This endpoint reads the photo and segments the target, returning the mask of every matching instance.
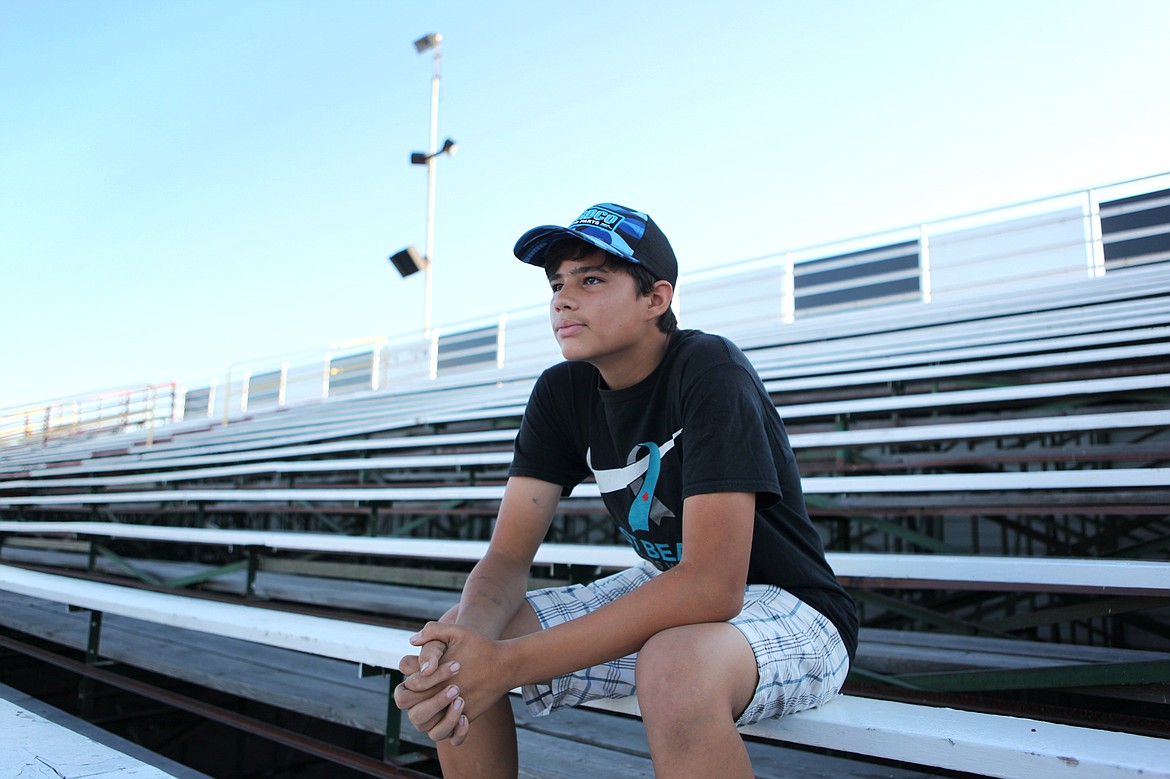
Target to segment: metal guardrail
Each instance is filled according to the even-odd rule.
[[[0,447],[16,444],[43,443],[58,437],[115,433],[127,431],[145,431],[148,443],[153,443],[154,430],[179,418],[178,387],[173,383],[125,388],[0,410]]]

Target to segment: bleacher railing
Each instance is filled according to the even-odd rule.
[[[0,410],[0,447],[13,444],[44,443],[55,437],[138,431],[145,431],[147,443],[152,442],[155,430],[179,418],[178,389],[174,382],[111,390],[75,397]]]

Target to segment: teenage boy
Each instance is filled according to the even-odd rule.
[[[787,434],[756,372],[740,350],[724,338],[678,328],[671,307],[678,266],[669,242],[649,215],[607,202],[589,209],[567,227],[543,226],[524,233],[513,250],[521,261],[543,267],[551,284],[551,326],[566,361],[547,370],[534,386],[517,439],[510,475],[488,551],[470,574],[458,605],[411,640],[422,649],[399,666],[407,677],[394,696],[414,724],[436,740],[445,777],[516,777],[516,735],[508,691],[519,686],[534,715],[601,697],[637,696],[657,776],[752,777],[751,762],[735,727],[822,704],[839,692],[855,650],[858,624],[854,604],[836,581],[807,512]],[[589,585],[525,592],[529,569],[563,495],[592,475],[620,532],[645,562]]]

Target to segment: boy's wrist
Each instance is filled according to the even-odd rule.
[[[501,674],[508,682],[508,690],[539,681],[531,677],[539,664],[537,659],[529,654],[533,644],[534,634],[498,641],[500,653],[499,657]]]

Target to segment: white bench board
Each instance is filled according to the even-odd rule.
[[[925,582],[929,581],[973,585],[1034,585],[1059,589],[1142,592],[1150,594],[1170,594],[1170,561],[912,554],[849,552],[830,552],[825,555],[837,576]],[[285,550],[474,562],[484,557],[488,544],[484,541],[355,536],[321,533],[173,527],[119,523],[50,521],[0,521],[0,533],[43,534],[66,534]],[[547,543],[540,545],[533,563],[537,565],[575,565],[619,569],[637,564],[640,560],[630,546]]]
[[[1155,410],[1098,414],[1072,414],[1050,417],[981,420],[976,422],[946,423],[791,434],[790,442],[794,449],[935,441],[953,441],[977,438],[1010,437],[1151,427],[1170,427],[1170,410]]]
[[[997,373],[1022,373],[1028,371],[1077,364],[1135,360],[1170,354],[1170,343],[1159,342],[1106,349],[981,360],[969,362],[917,365],[893,368],[879,367],[892,361],[886,358],[875,358],[855,363],[828,363],[809,368],[808,372],[814,374],[803,378],[772,378],[764,383],[770,393],[841,386],[842,381],[855,385],[936,379]],[[924,355],[926,361],[949,359],[946,354]],[[778,369],[777,374],[792,375],[786,370]]]
[[[175,456],[171,453],[158,457],[140,454],[102,457],[79,465],[49,467],[42,465],[32,472],[36,475],[70,475],[129,470],[137,467],[156,469],[273,459],[284,457],[298,457],[356,451],[381,451],[405,448],[424,448],[432,446],[453,446],[471,444],[505,442],[510,444],[518,431],[512,429],[475,432],[376,439],[354,439],[282,446],[271,440],[264,441],[264,448],[236,451]],[[195,452],[209,452],[215,449],[192,446]]]
[[[273,473],[287,474],[300,473],[330,473],[350,471],[384,471],[402,469],[437,468],[461,468],[481,466],[509,466],[513,458],[512,451],[504,451],[458,454],[444,454],[295,461],[272,461],[169,471],[147,471],[132,475],[84,478],[47,479],[43,478],[0,481],[0,490],[51,487],[110,486],[133,484],[160,484],[183,480],[228,478],[239,476]],[[52,475],[41,472],[39,476]]]
[[[1035,720],[841,695],[836,700],[815,709],[741,728],[745,735],[925,765],[1004,779],[1059,779],[1063,777],[1083,777],[1087,779],[1153,778],[1170,776],[1170,740],[1049,723]],[[595,708],[637,715],[637,701],[632,697],[590,704]]]
[[[1170,468],[1117,469],[1008,472],[958,474],[922,474],[863,476],[808,477],[801,481],[805,494],[851,494],[1041,490],[1062,490],[1170,487]],[[504,485],[497,486],[326,488],[183,489],[136,492],[88,493],[0,497],[0,507],[44,505],[94,505],[190,502],[349,502],[394,501],[413,502],[499,500],[503,497]],[[600,494],[596,483],[584,483],[576,486],[568,498],[573,499],[599,498]]]
[[[408,641],[409,632],[379,626],[265,609],[76,579],[0,565],[0,588],[26,596],[65,603],[77,607],[279,647],[384,668],[396,668],[402,655],[415,651]]]
[[[860,413],[886,412],[919,408],[929,408],[967,404],[985,404],[1056,397],[1061,398],[1082,395],[1103,395],[1124,392],[1170,389],[1170,375],[1164,374],[1151,375],[1055,382],[979,389],[961,390],[831,401],[776,407],[782,418],[788,419]]]

